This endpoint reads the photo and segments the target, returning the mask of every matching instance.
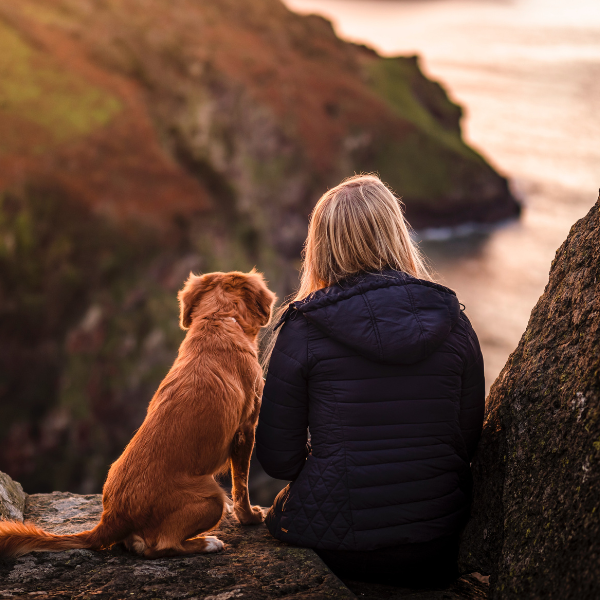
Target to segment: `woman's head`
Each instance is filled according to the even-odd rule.
[[[422,279],[431,279],[420,253],[410,236],[409,228],[403,214],[400,201],[376,175],[358,175],[345,180],[341,184],[325,193],[318,202],[310,217],[309,231],[305,245],[300,286],[293,300],[301,300],[320,289],[334,284],[351,275],[366,272],[378,272],[388,269],[401,271]],[[273,328],[287,307],[285,302],[277,311],[271,328],[265,332],[262,365],[266,369],[277,337]]]
[[[363,272],[376,272],[388,269],[402,271],[419,278],[430,278],[423,260],[412,239],[399,201],[385,184],[376,175],[359,175],[350,178],[325,193],[318,202],[311,216],[308,236],[305,245],[301,284],[296,299],[301,299],[318,289],[332,285],[349,276]]]

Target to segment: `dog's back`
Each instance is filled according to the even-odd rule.
[[[229,459],[231,442],[241,421],[248,417],[254,406],[252,395],[260,397],[263,382],[255,351],[235,322],[207,320],[190,329],[180,348],[178,357],[157,391],[149,406],[146,418],[119,459],[111,467],[104,489],[105,498],[109,500],[113,510],[118,511],[117,503],[126,503],[125,511],[131,518],[136,513],[147,514],[146,505],[150,501],[154,506],[179,488],[188,476],[212,475],[225,469]],[[131,498],[142,499],[137,506],[131,505]]]

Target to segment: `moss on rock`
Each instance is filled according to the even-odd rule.
[[[41,128],[55,145],[74,138],[87,135],[109,123],[123,108],[119,98],[79,75],[63,68],[61,64],[41,49],[34,47],[15,30],[0,20],[0,78],[2,82],[0,89],[0,116],[4,129],[12,123],[14,128],[23,127],[23,122],[29,122]],[[18,131],[3,131],[0,141],[0,153],[8,154],[18,149],[10,146],[12,140],[21,147]],[[32,143],[31,151],[38,154],[48,149],[40,141]]]

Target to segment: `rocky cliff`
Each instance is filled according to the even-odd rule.
[[[562,600],[600,597],[600,203],[600,199],[587,216],[576,223],[552,263],[548,285],[532,312],[528,326],[519,344],[491,389],[482,439],[473,462],[475,494],[472,518],[465,532],[461,553],[462,567],[491,574],[492,598],[502,599],[553,598]]]

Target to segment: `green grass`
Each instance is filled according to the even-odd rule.
[[[383,58],[368,65],[368,71],[373,91],[387,102],[399,116],[413,124],[425,134],[434,138],[438,143],[468,159],[483,163],[482,157],[463,142],[459,132],[444,128],[418,99],[411,85],[411,80],[423,78],[415,64],[410,59],[396,58]],[[428,82],[429,93],[433,96],[432,101],[436,103],[442,112],[453,113],[459,110],[434,83]]]
[[[400,139],[389,139],[371,160],[370,168],[375,171],[400,194],[423,207],[428,206],[435,210],[440,198],[446,196],[483,168],[489,168],[482,157],[463,141],[458,124],[461,109],[449,99],[441,86],[424,78],[415,59],[401,58],[382,58],[367,65],[371,89],[387,103],[400,118],[412,124],[414,129]]]
[[[123,108],[119,99],[105,90],[90,83],[80,75],[62,69],[50,56],[28,44],[15,30],[0,21],[0,111],[16,117],[18,121],[28,121],[42,128],[56,144],[90,133],[108,124]],[[0,139],[0,151],[8,152],[12,149],[3,146]]]
[[[417,131],[410,134],[402,141],[392,141],[381,147],[373,165],[378,171],[383,179],[395,190],[402,195],[415,199],[435,199],[447,193],[452,184],[448,152],[433,136]]]

